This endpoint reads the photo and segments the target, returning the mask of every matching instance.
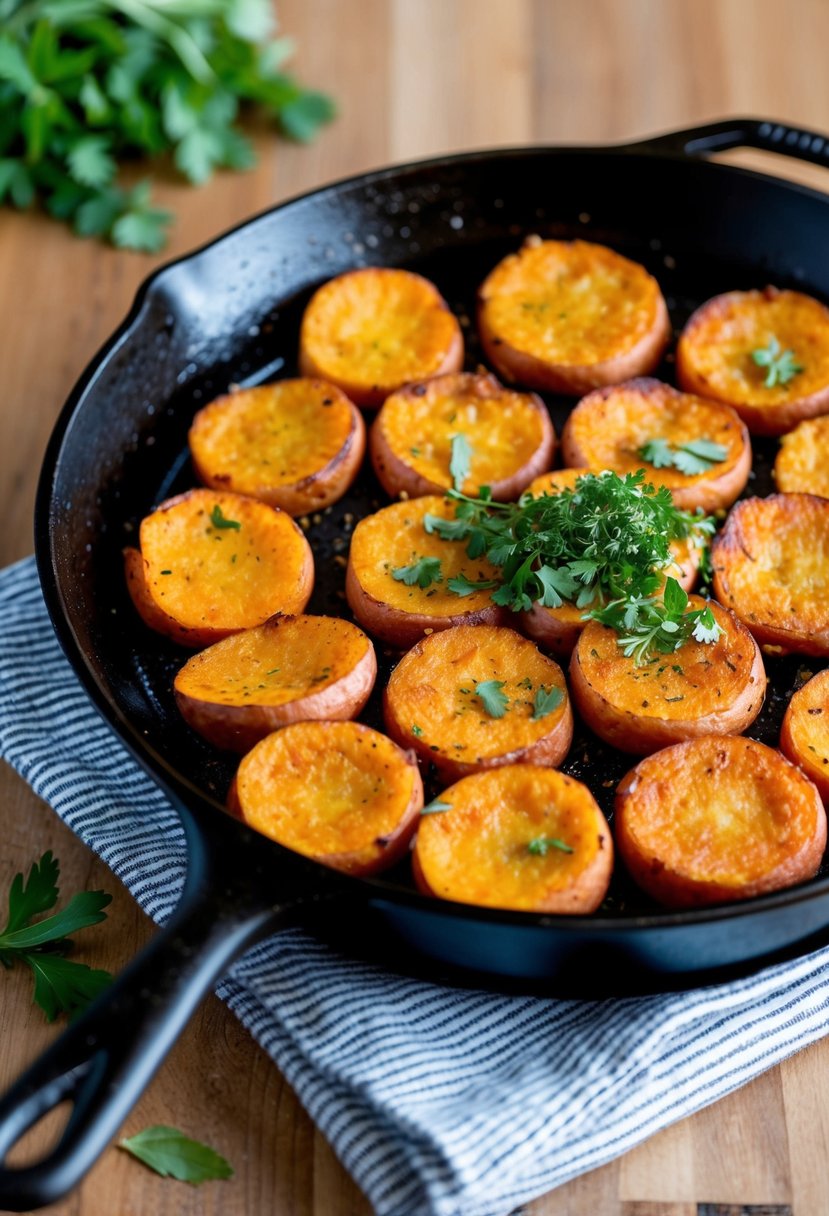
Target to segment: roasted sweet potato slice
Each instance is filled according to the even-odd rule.
[[[803,421],[790,432],[782,437],[774,468],[774,477],[778,490],[787,493],[807,493],[829,498],[829,414],[820,417]]]
[[[175,677],[174,690],[178,707],[189,725],[218,747],[243,752],[277,728],[302,720],[335,720],[355,718],[363,708],[373,688],[377,668],[373,645],[365,634],[349,621],[330,616],[274,616],[263,624],[224,639],[191,658]]]
[[[389,495],[414,497],[438,493],[456,484],[452,470],[459,456],[466,471],[459,488],[474,495],[483,484],[490,487],[495,500],[507,501],[517,498],[533,478],[551,465],[555,436],[546,406],[538,396],[504,388],[493,375],[459,373],[405,386],[387,398],[370,430],[370,452],[377,477]]]
[[[345,494],[355,478],[365,450],[365,426],[359,411],[338,388],[319,379],[291,379],[231,393],[210,403],[196,414],[188,436],[196,474],[205,485],[218,490],[228,490],[256,497],[295,516],[320,509],[337,501]]]
[[[781,749],[815,784],[825,804],[829,804],[829,669],[823,669],[794,694],[788,706],[783,720],[780,741]]]
[[[423,790],[416,759],[377,731],[356,722],[309,722],[294,723],[264,738],[242,759],[228,797],[229,808],[251,827],[290,849],[347,873],[364,876],[386,869],[405,854],[423,804]]]
[[[564,759],[572,739],[573,722],[565,680],[560,667],[512,629],[493,626],[461,626],[425,637],[404,656],[389,680],[384,697],[384,718],[389,735],[402,745],[415,751],[424,763],[433,763],[444,780],[454,780],[483,769],[522,762],[556,766]]]
[[[436,802],[448,809],[422,815],[413,853],[413,870],[418,887],[427,894],[462,903],[537,912],[575,914],[595,911],[605,896],[613,867],[613,844],[607,823],[587,786],[553,769],[523,763],[472,774],[446,789]]]
[[[371,634],[394,647],[407,648],[429,633],[461,624],[497,624],[506,619],[507,611],[492,603],[490,590],[475,591],[462,598],[448,589],[449,580],[463,575],[473,583],[497,578],[497,571],[485,558],[469,559],[464,546],[426,532],[423,517],[430,514],[453,520],[454,505],[441,497],[425,497],[393,504],[360,521],[353,532],[346,576],[346,598],[358,622]]]
[[[488,359],[506,379],[535,388],[576,395],[652,371],[658,363],[671,333],[667,309],[656,280],[640,265],[603,246],[582,241],[564,241],[530,238],[517,253],[509,255],[494,268],[478,291],[478,322],[481,340]]]
[[[584,610],[566,602],[557,608],[549,608],[537,603],[529,611],[520,614],[519,623],[521,629],[543,649],[560,658],[569,658],[584,627]],[[690,590],[695,583],[703,550],[688,540],[675,542],[672,546],[677,565],[666,572],[676,578],[684,590]],[[563,468],[534,479],[526,492],[535,495],[560,492],[566,489],[574,489],[579,477],[594,470],[587,468]]]
[[[742,736],[709,736],[671,746],[641,761],[622,781],[617,791],[615,827],[617,848],[636,883],[663,905],[680,908],[740,900],[793,885],[817,873],[826,843],[826,815],[815,785],[777,751]]]
[[[146,625],[196,649],[264,621],[277,612],[294,613],[303,611],[313,588],[314,569],[311,548],[302,532],[287,514],[249,497],[197,488],[167,501],[143,520],[140,527],[140,555],[134,549],[124,551],[128,586],[134,602]]]
[[[389,394],[406,383],[460,370],[463,364],[464,344],[459,324],[435,286],[417,273],[391,268],[366,268],[345,273],[323,284],[312,297],[303,316],[300,335],[299,367],[303,375],[322,378],[340,387],[357,405],[377,408]]]
[[[712,613],[723,631],[717,642],[706,644],[690,639],[672,654],[662,654],[639,666],[622,652],[616,631],[592,620],[582,631],[569,667],[573,700],[583,720],[598,736],[620,750],[641,755],[678,742],[704,735],[742,733],[758,715],[763,703],[766,681],[761,652],[749,631],[727,610],[711,601]],[[706,602],[696,595],[689,600],[689,608],[702,607]]]
[[[788,651],[821,656],[829,655],[829,500],[808,494],[777,494],[764,499],[747,498],[733,506],[724,527],[711,546],[715,596],[746,624],[758,642]]]
[[[781,435],[804,419],[829,412],[829,309],[804,293],[767,288],[763,290],[729,292],[707,301],[691,316],[679,340],[675,359],[679,386],[694,394],[719,400],[733,406],[755,435]]]
[[[701,508],[706,512],[730,506],[744,489],[751,469],[751,449],[746,427],[731,407],[682,392],[655,379],[644,377],[594,391],[582,399],[568,417],[562,436],[562,453],[566,464],[613,470],[621,474],[644,468],[653,484],[668,486],[678,507],[685,509]],[[717,459],[705,459],[704,453]]]

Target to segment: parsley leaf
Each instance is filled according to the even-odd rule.
[[[563,699],[563,693],[559,688],[553,687],[547,690],[542,686],[537,689],[534,701],[532,720],[540,720],[556,709],[561,703]]]
[[[434,799],[421,809],[421,815],[426,815],[442,813],[453,808],[451,803],[444,802],[439,799]]]
[[[29,966],[35,979],[34,999],[51,1023],[60,1011],[73,1014],[84,1008],[112,979],[108,973],[67,959],[62,955],[73,945],[67,936],[107,918],[103,910],[112,898],[101,891],[81,892],[74,895],[67,906],[53,915],[31,924],[32,919],[54,907],[58,897],[59,864],[50,851],[33,865],[25,882],[22,874],[15,875],[10,888],[8,920],[0,938],[0,963],[9,969],[17,960]]]
[[[408,566],[396,568],[392,572],[392,578],[409,586],[416,585],[422,589],[428,588],[433,582],[442,582],[441,565],[441,559],[433,557],[422,557]]]
[[[798,363],[794,353],[791,349],[782,350],[780,343],[776,336],[772,336],[765,348],[759,348],[752,351],[751,356],[756,366],[767,369],[763,383],[765,387],[772,388],[778,385],[784,386],[797,375],[805,370],[805,366]]]
[[[527,845],[527,849],[530,854],[540,856],[545,856],[551,848],[567,853],[572,854],[574,849],[558,838],[552,837],[543,836],[532,839]]]
[[[447,581],[447,586],[450,591],[457,595],[464,597],[483,590],[488,590],[499,586],[495,580],[479,580],[475,582],[471,581],[463,572],[460,575],[454,576]]]
[[[163,1177],[172,1177],[180,1181],[197,1184],[210,1180],[230,1178],[235,1172],[227,1160],[207,1145],[191,1139],[175,1128],[157,1124],[119,1142],[118,1147],[126,1151]]]
[[[673,467],[687,476],[697,475],[706,472],[716,464],[723,462],[729,453],[726,447],[707,438],[701,438],[677,446],[661,438],[655,438],[647,441],[638,450],[638,455],[656,469]]]
[[[619,631],[618,643],[626,657],[633,658],[636,665],[642,665],[655,653],[672,654],[691,638],[701,643],[711,644],[717,641],[722,632],[708,604],[701,608],[688,610],[688,595],[673,578],[668,577],[662,598],[655,596],[637,604],[635,615],[630,613],[630,606],[619,600],[594,611],[588,615]]]
[[[449,466],[449,471],[453,482],[453,486],[456,491],[461,491],[464,483],[469,476],[471,463],[472,449],[466,437],[462,434],[455,434],[451,440],[451,454]]]
[[[475,695],[479,698],[486,713],[491,717],[499,719],[505,715],[510,700],[502,691],[506,682],[493,679],[475,684]]]
[[[210,518],[211,525],[217,529],[222,530],[228,529],[241,530],[241,523],[224,516],[222,508],[220,504],[216,503],[211,511]]]

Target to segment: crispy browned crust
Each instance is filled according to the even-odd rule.
[[[580,441],[577,431],[578,423],[584,430],[585,424],[601,428],[604,422],[602,415],[604,403],[621,390],[632,391],[652,399],[658,405],[680,403],[689,396],[654,378],[641,376],[626,382],[597,389],[582,398],[568,417],[562,432],[561,443],[562,458],[567,466],[599,467],[594,453]],[[740,431],[743,441],[738,460],[722,470],[716,465],[703,477],[695,478],[686,486],[679,484],[670,486],[672,496],[679,509],[702,509],[706,514],[730,506],[740,495],[748,481],[752,460],[752,452],[747,428],[733,408],[717,401],[715,408],[719,408]],[[661,470],[648,471],[652,481],[659,483]]]
[[[734,613],[747,627],[760,644],[774,647],[783,651],[818,656],[829,656],[829,599],[825,599],[826,611],[819,621],[810,621],[795,610],[784,613],[769,602],[769,588],[761,585],[750,590],[735,587],[735,575],[740,574],[742,584],[750,580],[752,567],[764,547],[772,542],[802,546],[807,545],[810,527],[826,538],[824,551],[829,550],[829,499],[807,494],[777,494],[766,497],[743,499],[732,508],[725,525],[712,544],[711,560],[714,573],[713,588],[717,599]],[[791,589],[791,598],[796,599],[798,588]]]
[[[826,845],[827,833],[826,815],[816,788],[799,769],[778,752],[740,736],[701,737],[671,746],[644,759],[624,777],[617,790],[615,802],[615,838],[618,852],[633,880],[657,901],[668,907],[684,908],[743,900],[788,887],[812,877],[819,868]],[[735,886],[669,865],[658,852],[641,844],[636,835],[635,817],[644,814],[640,806],[642,799],[671,798],[682,789],[688,749],[704,748],[712,751],[712,780],[716,782],[715,769],[728,764],[731,752],[736,746],[757,749],[774,767],[773,779],[778,785],[780,807],[786,807],[788,790],[814,805],[814,824],[810,835],[796,843],[790,855],[758,877]],[[746,850],[752,849],[752,839],[746,838]]]
[[[485,624],[494,625],[504,624],[508,610],[491,603],[479,610],[448,616],[431,616],[421,613],[407,613],[369,595],[362,585],[350,561],[346,573],[346,599],[357,622],[371,635],[397,649],[407,649],[430,633],[462,624],[467,625]]]
[[[408,460],[408,447],[401,451],[393,445],[384,426],[384,406],[379,412],[370,430],[369,449],[372,463],[379,481],[390,497],[418,497],[445,492],[446,486],[434,482],[417,471]],[[527,393],[527,401],[536,411],[542,427],[542,439],[530,459],[508,477],[491,481],[490,488],[495,501],[510,501],[519,497],[533,479],[548,469],[554,457],[555,434],[545,403],[534,393]],[[407,385],[393,394],[397,398],[420,398],[427,392],[440,388],[448,395],[457,392],[465,395],[491,399],[506,391],[493,375],[486,373],[458,373]]]
[[[569,669],[571,695],[585,724],[601,738],[617,749],[635,755],[646,755],[676,743],[713,734],[730,735],[741,734],[756,719],[763,705],[766,686],[766,676],[760,649],[747,629],[732,615],[730,628],[743,634],[744,645],[753,653],[751,667],[739,695],[724,707],[692,719],[662,719],[638,713],[636,708],[627,708],[608,698],[587,678],[582,665],[582,652],[589,643],[589,632],[583,632],[573,653]],[[637,695],[630,700],[638,702],[642,690],[637,685]]]
[[[829,384],[804,396],[792,394],[791,398],[773,405],[765,405],[731,399],[718,393],[707,377],[698,372],[693,354],[694,344],[700,341],[699,329],[710,321],[725,317],[739,298],[753,293],[735,291],[721,294],[702,304],[691,316],[681,334],[676,348],[676,372],[678,385],[686,391],[705,397],[721,400],[735,409],[747,425],[752,434],[774,436],[782,435],[804,420],[829,412]],[[777,297],[786,294],[769,285],[761,293],[768,298]],[[826,324],[829,325],[829,310],[826,310]]]
[[[377,673],[376,654],[369,640],[366,652],[345,676],[317,691],[313,691],[282,705],[228,704],[214,702],[188,694],[179,687],[179,672],[174,683],[174,694],[179,711],[190,726],[216,747],[240,753],[246,752],[269,733],[294,722],[308,720],[342,720],[355,718],[362,711],[373,689]],[[261,629],[278,628],[282,622],[293,618],[277,615],[265,622]]]

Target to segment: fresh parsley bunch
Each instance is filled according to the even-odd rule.
[[[482,487],[476,499],[451,489],[447,495],[456,502],[456,518],[450,521],[431,514],[424,516],[425,530],[447,539],[465,543],[470,559],[485,557],[500,570],[500,579],[474,582],[463,576],[448,579],[447,589],[462,597],[484,589],[492,589],[492,600],[517,612],[528,610],[537,602],[554,609],[566,601],[621,632],[620,645],[636,643],[630,651],[640,663],[652,649],[676,649],[691,633],[701,641],[713,641],[720,633],[709,608],[686,614],[687,595],[666,573],[674,563],[670,542],[689,538],[701,548],[714,529],[713,518],[676,508],[669,490],[646,483],[644,470],[620,476],[612,471],[583,475],[574,488],[536,497],[524,495],[517,503],[495,503],[488,488]]]
[[[272,115],[288,137],[306,142],[335,114],[331,100],[323,94],[306,90],[282,70],[292,48],[287,39],[271,40],[273,19],[270,0],[0,0],[0,201],[23,209],[39,199],[51,214],[72,224],[77,234],[106,236],[118,246],[155,252],[163,246],[172,215],[153,206],[147,181],[128,191],[116,183],[119,160],[170,153],[177,169],[194,184],[205,182],[216,167],[247,169],[256,161],[253,147],[236,125],[240,104],[256,103]]]

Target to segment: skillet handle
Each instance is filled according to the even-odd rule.
[[[637,150],[652,150],[659,153],[671,153],[692,157],[699,157],[740,147],[754,148],[829,167],[829,136],[774,121],[749,118],[731,118],[653,137],[631,145]]]
[[[57,1201],[77,1184],[115,1135],[204,995],[245,948],[291,920],[302,899],[288,894],[287,904],[266,906],[260,891],[257,903],[254,887],[223,880],[206,858],[191,853],[184,895],[169,922],[121,974],[0,1099],[0,1211],[25,1211]],[[7,1154],[29,1128],[66,1100],[74,1106],[59,1142],[35,1163],[17,1167],[6,1165]],[[325,903],[343,890],[337,883],[320,884],[317,867],[313,867],[318,902]],[[296,892],[298,875],[292,866],[285,876]],[[275,867],[273,889],[279,890],[281,872]],[[298,857],[301,882],[309,883]]]

